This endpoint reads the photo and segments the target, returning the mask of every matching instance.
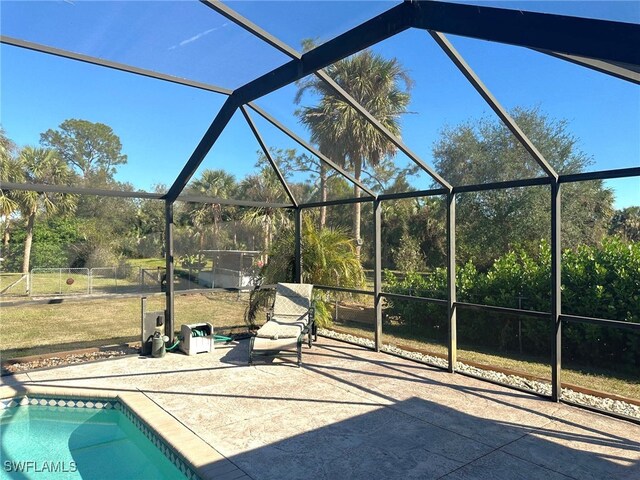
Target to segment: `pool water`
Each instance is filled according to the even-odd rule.
[[[182,479],[186,478],[180,471],[124,414],[117,410],[33,405],[6,408],[0,415],[1,454],[0,479],[92,479],[96,480],[131,479]]]

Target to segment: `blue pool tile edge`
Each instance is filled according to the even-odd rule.
[[[188,480],[201,480],[201,478],[180,453],[166,442],[131,409],[124,403],[117,399],[107,398],[68,397],[44,395],[32,395],[24,394],[0,399],[0,412],[6,409],[32,405],[37,406],[53,406],[69,408],[108,409],[114,409],[119,411],[134,424],[136,428],[142,432],[162,453],[166,457],[176,466]]]

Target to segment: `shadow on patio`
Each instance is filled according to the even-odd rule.
[[[640,477],[640,426],[459,375],[454,375],[428,366],[323,338],[312,349],[303,350],[303,369],[276,359],[247,367],[248,341],[193,357],[173,355],[158,360],[133,357],[31,373],[19,380],[36,385],[63,385],[87,389],[140,391],[232,462],[211,463],[203,471],[211,478],[233,479],[245,474],[255,479],[288,478],[442,478],[574,478],[578,479],[633,478]]]
[[[271,443],[268,439],[287,417],[278,416],[238,428],[237,435],[227,442],[244,451],[230,456],[229,460],[254,479],[288,478],[357,479],[426,478],[547,479],[574,478],[579,479],[636,478],[640,470],[640,443],[568,421],[551,422],[535,430],[509,421],[486,420],[414,396],[406,400]],[[454,432],[460,425],[487,436],[487,443]],[[501,430],[510,432],[515,438],[496,447],[490,437]],[[432,417],[449,421],[451,428],[430,423]],[[309,411],[299,413],[301,418],[315,414]],[[421,413],[421,418],[407,412]]]

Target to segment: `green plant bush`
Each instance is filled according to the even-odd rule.
[[[62,218],[52,217],[35,224],[31,257],[31,268],[57,268],[73,266],[73,247],[84,240],[78,232],[78,223],[75,219],[63,217]],[[16,225],[13,231],[6,249],[2,253],[5,259],[2,265],[3,270],[9,272],[17,272],[21,270],[24,252],[24,242],[26,234],[24,225]]]
[[[599,247],[581,246],[575,250],[565,250],[562,257],[562,313],[639,323],[640,319],[640,244],[622,242],[618,237],[607,238]],[[486,272],[479,272],[471,262],[459,267],[456,273],[458,301],[463,302],[549,312],[551,291],[551,253],[548,243],[542,242],[534,256],[522,250],[511,251],[496,260]],[[552,328],[551,321],[537,320],[518,315],[487,312],[458,308],[458,338],[460,343],[475,347],[514,351],[522,345],[523,353],[544,356],[550,353]],[[622,364],[631,366],[640,364],[640,334],[610,327],[564,322],[563,327],[563,357],[568,361],[605,367]],[[405,325],[422,328],[427,335],[431,330],[446,331],[448,319],[443,308],[436,305],[409,301],[389,300],[388,316]],[[408,273],[402,280],[389,272],[385,272],[386,291],[408,295],[447,299],[447,278],[445,269],[437,268],[430,274]]]
[[[302,223],[302,282],[317,285],[362,288],[366,280],[361,262],[356,252],[355,243],[346,232],[338,229],[316,227],[314,220],[311,216],[306,216]],[[280,282],[293,282],[295,259],[295,241],[293,229],[282,229],[275,238],[268,253],[268,260],[259,273],[261,284],[268,285]],[[314,289],[315,319],[318,326],[327,328],[332,322],[332,311],[327,293],[318,289]],[[256,328],[256,319],[261,307],[267,305],[271,296],[266,290],[256,290],[251,293],[249,305],[245,313],[245,321],[252,328]]]
[[[566,251],[563,256],[563,313],[616,320],[636,323],[640,323],[640,243],[624,243],[618,238],[614,237],[605,240],[600,248],[580,247],[574,251]],[[622,362],[637,366],[640,362],[640,334],[623,330],[587,324],[564,324],[564,354],[567,359],[578,361],[593,358],[598,360],[598,364],[607,365]]]

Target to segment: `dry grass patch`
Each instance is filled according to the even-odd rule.
[[[581,387],[640,400],[640,378],[622,373],[595,369],[587,367],[581,368],[570,368],[564,367],[562,371],[562,382],[575,385]],[[457,351],[458,361],[486,365],[488,370],[493,366],[518,372],[528,375],[551,381],[551,369],[549,363],[545,363],[538,358],[533,358],[519,355],[514,353],[504,354],[493,354],[474,350],[460,345]],[[409,338],[405,336],[398,336],[385,333],[383,328],[383,344],[391,344],[400,347],[404,346],[445,357],[448,352],[446,345],[423,339]],[[374,336],[372,331],[357,324],[333,323],[337,331],[373,340]]]
[[[140,340],[141,304],[139,297],[125,298],[115,297],[108,299],[77,301],[70,300],[57,304],[9,307],[0,308],[0,336],[3,348],[2,355],[3,360],[24,356],[56,352]],[[246,330],[243,318],[247,299],[243,296],[221,292],[213,292],[205,294],[175,295],[175,324],[178,331],[181,324],[208,322],[212,323],[217,333],[235,333]],[[147,298],[147,311],[164,311],[164,295],[155,295]]]

